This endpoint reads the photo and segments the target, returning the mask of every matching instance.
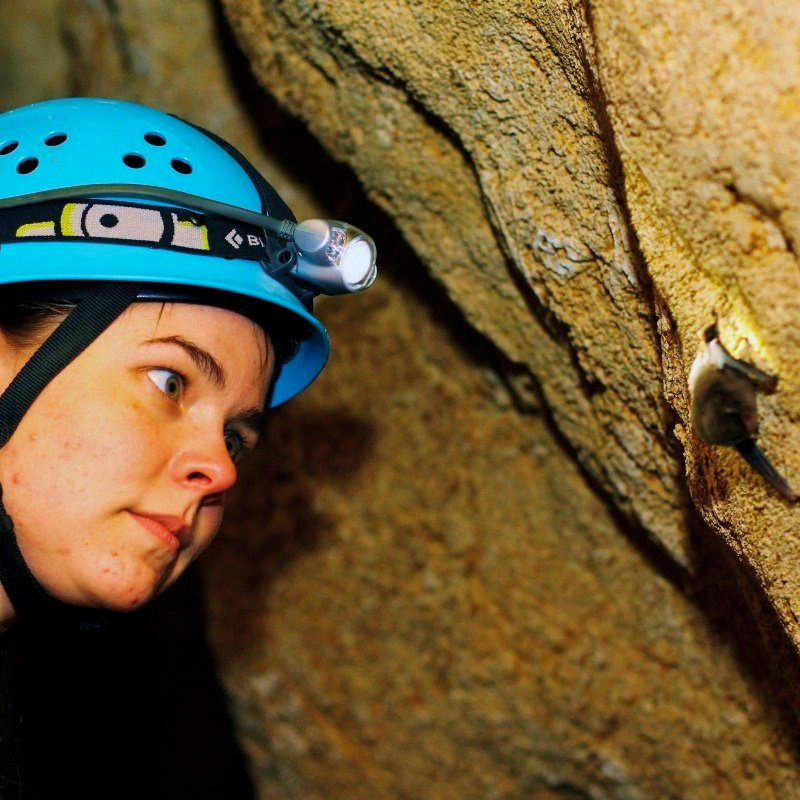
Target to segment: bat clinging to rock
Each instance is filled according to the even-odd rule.
[[[704,343],[697,355],[690,371],[689,381],[692,403],[691,412],[693,425],[699,437],[709,444],[733,446],[755,470],[787,500],[794,502],[799,498],[755,443],[758,430],[757,390],[773,392],[777,385],[777,378],[764,372],[753,365],[731,356],[719,340],[716,324],[705,331]]]

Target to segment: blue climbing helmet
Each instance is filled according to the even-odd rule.
[[[375,247],[371,239],[358,229],[336,220],[309,220],[298,224],[276,192],[235,148],[214,134],[167,114],[126,102],[81,98],[47,101],[0,114],[0,288],[19,285],[22,297],[77,300],[73,309],[36,350],[0,395],[0,448],[8,442],[25,413],[45,386],[135,301],[158,300],[217,305],[242,312],[262,324],[276,347],[276,371],[267,404],[276,406],[306,388],[323,368],[330,347],[326,331],[311,313],[314,295],[361,291],[375,278]],[[4,506],[0,486],[0,582],[18,613],[39,613],[86,631],[103,626],[105,617],[65,604],[48,595],[26,564]]]
[[[316,378],[328,358],[329,336],[312,311],[313,296],[366,289],[375,277],[375,249],[371,239],[356,228],[337,221],[311,220],[298,224],[277,193],[236,149],[214,134],[165,113],[136,104],[107,99],[71,98],[37,103],[0,114],[0,284],[26,284],[86,287],[102,282],[123,282],[139,286],[136,300],[192,301],[232,308],[259,320],[274,340],[280,357],[267,405],[276,406],[302,391]]]

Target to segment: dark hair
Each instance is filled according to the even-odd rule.
[[[71,312],[86,293],[87,284],[71,283],[39,283],[17,284],[7,287],[0,287],[0,329],[13,346],[23,349],[37,345]],[[275,306],[266,317],[262,305],[248,302],[234,295],[198,289],[186,290],[185,302],[222,306],[248,317],[264,330],[271,340],[275,351],[277,365],[283,364],[296,354],[302,334],[300,327],[293,314]],[[220,301],[229,296],[229,303]],[[152,299],[144,294],[142,300]],[[170,294],[177,295],[177,291],[173,289]],[[161,300],[157,295],[152,300]]]
[[[14,291],[10,293],[4,292],[0,302],[0,329],[13,346],[20,348],[28,348],[39,344],[51,330],[67,316],[76,305],[75,301],[38,299]]]

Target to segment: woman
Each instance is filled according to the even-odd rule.
[[[93,98],[43,102],[0,115],[0,310],[0,622],[7,623],[18,614],[43,614],[86,630],[103,623],[91,610],[134,610],[172,583],[212,540],[221,522],[224,492],[236,482],[236,463],[256,445],[265,409],[282,403],[308,386],[323,367],[329,348],[326,332],[312,314],[312,298],[317,292],[338,293],[366,288],[374,278],[375,247],[367,236],[344,223],[315,220],[295,225],[285,204],[248,162],[224,140],[176,118],[133,104]]]

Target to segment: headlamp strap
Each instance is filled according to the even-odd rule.
[[[0,243],[71,241],[133,245],[221,257],[270,262],[275,248],[284,249],[291,246],[266,234],[263,228],[244,222],[205,212],[201,213],[179,207],[129,202],[83,199],[66,201],[60,200],[11,207],[0,210]],[[279,264],[287,264],[284,257]]]
[[[23,416],[47,384],[82,352],[136,299],[141,287],[137,284],[104,283],[92,289],[45,341],[22,368],[0,397],[0,447],[4,446],[12,436]],[[0,581],[16,611],[21,615],[43,615],[79,630],[94,630],[105,625],[105,615],[89,609],[72,606],[49,596],[30,571],[19,548],[11,520],[0,497]]]

